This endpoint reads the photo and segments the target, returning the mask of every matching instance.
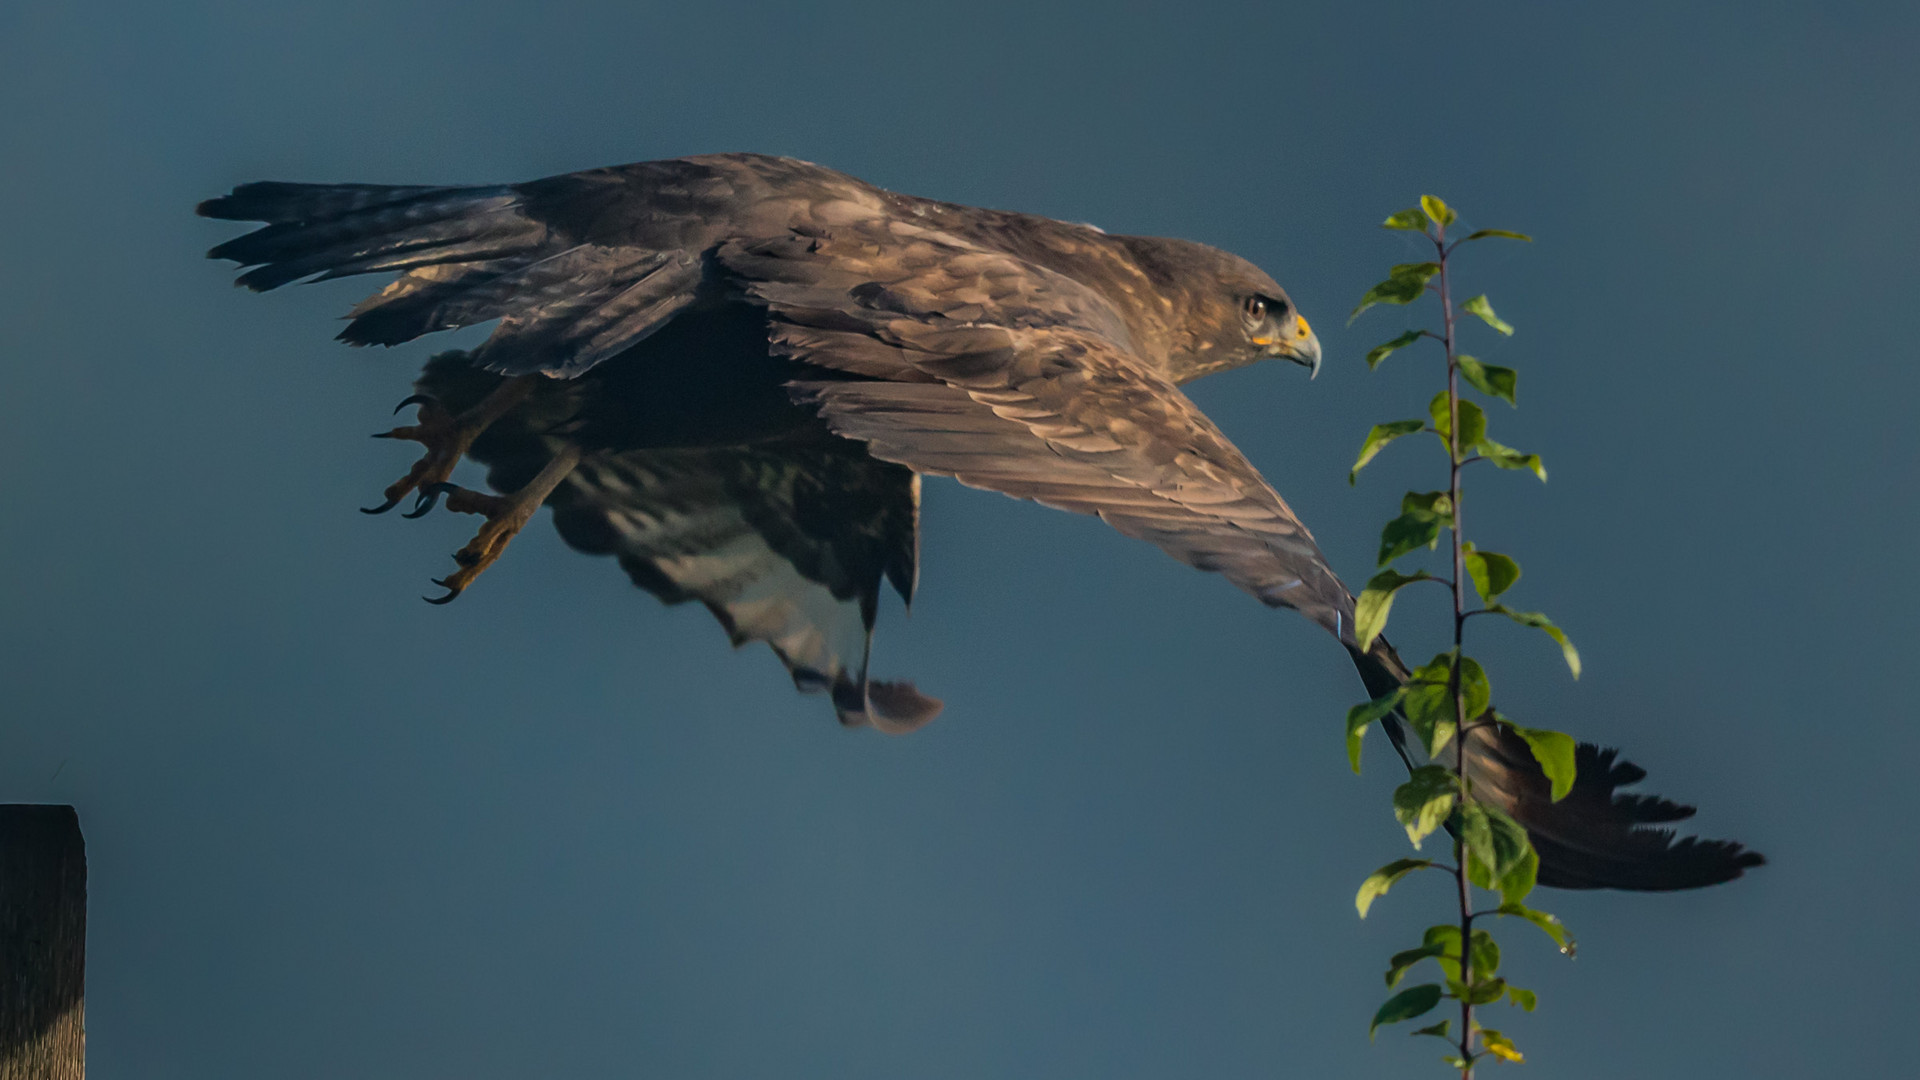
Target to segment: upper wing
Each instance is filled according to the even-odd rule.
[[[398,280],[354,308],[340,339],[353,344],[397,344],[430,332],[501,320],[488,341],[471,355],[475,364],[505,374],[545,373],[571,377],[639,342],[701,296],[707,252],[728,236],[778,234],[794,218],[831,220],[840,206],[870,213],[881,201],[874,189],[832,171],[794,161],[750,155],[720,155],[595,169],[517,185],[450,187],[252,183],[198,206],[201,216],[266,223],[264,227],[213,248],[208,255],[253,267],[237,283],[262,291],[298,280],[398,271]]]
[[[1182,561],[1221,574],[1270,605],[1295,607],[1339,636],[1351,636],[1352,601],[1301,522],[1237,449],[1174,385],[1135,355],[1124,323],[1106,299],[1070,279],[1006,254],[907,221],[885,220],[763,241],[734,241],[720,247],[720,260],[771,313],[775,348],[807,363],[861,377],[796,382],[796,396],[816,404],[832,429],[867,443],[876,457],[1062,509],[1097,515],[1124,533],[1150,541]]]

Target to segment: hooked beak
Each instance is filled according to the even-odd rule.
[[[1274,343],[1272,355],[1286,358],[1310,369],[1310,379],[1317,377],[1322,357],[1321,346],[1304,317],[1296,317],[1296,327],[1290,338]]]

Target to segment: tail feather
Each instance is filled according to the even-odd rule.
[[[916,730],[935,719],[943,709],[943,701],[921,693],[911,681],[854,680],[849,678],[833,686],[834,704],[841,723],[847,726],[869,725],[886,734],[905,734]]]
[[[1572,791],[1557,803],[1551,799],[1550,784],[1525,742],[1502,727],[1477,728],[1465,741],[1467,771],[1476,797],[1502,809],[1526,828],[1540,859],[1539,884],[1563,888],[1612,888],[1643,891],[1666,891],[1702,887],[1731,880],[1766,861],[1760,854],[1731,841],[1677,838],[1673,830],[1647,827],[1691,818],[1695,809],[1656,796],[1619,791],[1645,778],[1645,770],[1617,758],[1617,751],[1581,743],[1576,752],[1577,777]],[[1349,648],[1370,695],[1379,697],[1407,681],[1408,670],[1382,638],[1368,654]]]

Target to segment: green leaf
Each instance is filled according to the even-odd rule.
[[[1355,632],[1361,651],[1368,650],[1387,624],[1395,593],[1407,584],[1423,580],[1431,580],[1431,576],[1422,570],[1405,576],[1393,570],[1384,570],[1371,577],[1356,603]]]
[[[1572,790],[1576,776],[1576,741],[1570,736],[1556,731],[1529,728],[1513,725],[1511,729],[1527,743],[1551,785],[1551,801],[1558,802]]]
[[[1409,492],[1403,495],[1402,506],[1403,513],[1423,513],[1437,516],[1450,523],[1452,506],[1450,493],[1444,491],[1430,491],[1426,492]]]
[[[1515,329],[1495,314],[1486,296],[1482,294],[1467,300],[1460,305],[1462,311],[1477,316],[1502,335],[1511,336]]]
[[[1463,455],[1468,451],[1485,440],[1486,423],[1483,411],[1474,402],[1463,399],[1458,402],[1461,427],[1460,450]],[[1434,429],[1444,444],[1450,445],[1451,420],[1448,394],[1443,391],[1430,401],[1429,411]]]
[[[1362,312],[1379,303],[1403,305],[1411,303],[1423,295],[1431,278],[1439,273],[1439,264],[1434,262],[1396,265],[1390,269],[1389,277],[1370,289],[1350,315],[1349,324]]]
[[[1453,209],[1437,196],[1427,195],[1422,195],[1420,201],[1421,207],[1427,217],[1442,226],[1453,224],[1457,217]]]
[[[1366,361],[1370,370],[1374,370],[1389,354],[1416,342],[1426,335],[1423,330],[1410,330],[1387,342],[1375,347],[1366,354]]]
[[[1505,400],[1511,405],[1517,405],[1516,395],[1517,372],[1510,368],[1486,364],[1471,355],[1460,355],[1455,358],[1461,374],[1473,387],[1484,393]]]
[[[1499,947],[1489,932],[1477,929],[1472,933],[1472,974],[1477,982],[1494,975],[1499,969],[1501,954]]]
[[[1532,242],[1533,238],[1528,235],[1512,231],[1496,229],[1484,229],[1478,230],[1464,238],[1461,242],[1471,241],[1486,238],[1505,238],[1528,242]]]
[[[1386,444],[1398,438],[1423,430],[1425,423],[1420,420],[1404,420],[1374,426],[1367,435],[1357,459],[1350,472],[1350,485],[1355,483],[1358,472],[1374,458]]]
[[[1561,648],[1566,662],[1574,678],[1578,679],[1583,669],[1578,651],[1563,631],[1542,613],[1516,611],[1499,604],[1491,604],[1486,610],[1491,613],[1501,614],[1522,625],[1539,629],[1548,634]]]
[[[1547,474],[1539,455],[1522,453],[1486,437],[1483,433],[1474,446],[1482,457],[1503,469],[1526,469],[1531,471],[1544,483],[1547,479]]]
[[[1521,1008],[1526,1012],[1533,1012],[1537,1004],[1537,995],[1532,991],[1509,984],[1507,988],[1508,997],[1511,1003]]]
[[[1464,1073],[1471,1068],[1481,1055],[1476,1055],[1471,1059],[1452,1054],[1442,1055],[1441,1060],[1451,1068]]]
[[[1392,215],[1382,223],[1382,227],[1390,229],[1416,231],[1425,231],[1429,220],[1424,212],[1416,206],[1399,212]]]
[[[1441,529],[1452,525],[1452,508],[1450,496],[1444,492],[1407,493],[1403,498],[1401,515],[1387,524],[1383,530],[1377,565],[1385,566],[1401,556],[1424,546],[1430,549],[1436,547]]]
[[[1457,926],[1443,924],[1429,928],[1425,935],[1425,948],[1441,949],[1432,956],[1441,969],[1449,987],[1457,993],[1460,987],[1459,947],[1459,932]],[[1491,934],[1484,930],[1474,930],[1473,935],[1473,972],[1475,985],[1479,985],[1499,969],[1500,951]]]
[[[1399,703],[1404,694],[1404,688],[1398,688],[1385,695],[1354,707],[1348,711],[1346,719],[1346,742],[1351,765],[1357,775],[1360,771],[1360,755],[1363,736],[1370,725],[1388,715]]]
[[[1371,1040],[1380,1026],[1415,1018],[1432,1010],[1442,999],[1442,988],[1434,984],[1424,984],[1401,992],[1390,999],[1379,1008],[1370,1025],[1369,1036]]]
[[[1422,960],[1441,956],[1446,952],[1444,944],[1428,944],[1415,949],[1407,950],[1395,954],[1390,960],[1390,967],[1385,976],[1386,986],[1391,989],[1399,982],[1406,972]]]
[[[1530,890],[1537,870],[1537,856],[1530,860],[1533,850],[1524,828],[1497,807],[1468,800],[1460,805],[1454,819],[1457,832],[1466,851],[1470,879],[1482,887],[1499,889],[1503,894],[1524,884]]]
[[[1464,848],[1465,857],[1471,861],[1479,851],[1492,852],[1492,827],[1485,805],[1469,800],[1460,806],[1460,813],[1454,823],[1454,828]],[[1483,888],[1488,887],[1490,879],[1484,874],[1474,879],[1473,883]],[[1492,863],[1484,858],[1476,869],[1484,872]]]
[[[1459,659],[1460,675],[1460,687],[1464,696],[1465,715],[1468,720],[1476,718],[1487,709],[1491,699],[1490,682],[1483,669],[1474,658],[1463,656]]]
[[[1496,883],[1505,903],[1520,903],[1528,896],[1537,883],[1539,856],[1529,840],[1525,853],[1520,862]]]
[[[1467,860],[1469,880],[1478,887],[1500,892],[1504,903],[1520,903],[1530,893],[1537,881],[1538,856],[1529,842],[1520,857],[1498,876],[1479,855],[1469,855]],[[1512,840],[1496,830],[1493,835],[1498,839]]]
[[[1447,988],[1450,995],[1466,1003],[1476,1005],[1492,1003],[1504,996],[1506,984],[1504,979],[1496,978],[1488,981],[1476,980],[1471,987],[1464,986],[1457,980],[1450,979],[1447,983]]]
[[[1360,918],[1365,918],[1374,900],[1386,894],[1395,883],[1413,871],[1434,866],[1432,860],[1411,858],[1397,860],[1378,869],[1365,880],[1357,893],[1355,902]]]
[[[1521,576],[1521,569],[1515,560],[1503,554],[1476,550],[1464,551],[1463,558],[1464,564],[1470,578],[1482,599],[1490,602],[1512,587]]]
[[[1525,919],[1549,935],[1559,947],[1562,954],[1573,957],[1577,950],[1577,943],[1557,916],[1530,908],[1518,903],[1503,903],[1495,912],[1500,915]]]
[[[1450,1036],[1450,1021],[1444,1021],[1410,1032],[1411,1036],[1432,1036],[1447,1040]]]
[[[1479,1034],[1482,1046],[1491,1054],[1503,1061],[1516,1064],[1525,1062],[1523,1054],[1517,1050],[1513,1043],[1497,1030],[1482,1028]]]
[[[1460,973],[1458,961],[1460,936],[1458,926],[1449,924],[1441,924],[1428,927],[1423,936],[1423,945],[1439,947],[1442,951],[1434,956],[1448,981],[1458,980]]]
[[[1438,755],[1457,730],[1456,704],[1451,691],[1452,671],[1452,652],[1437,654],[1433,660],[1412,672],[1405,689],[1402,705],[1410,725],[1421,740],[1431,758]],[[1481,666],[1470,657],[1462,657],[1460,668],[1461,689],[1468,719],[1477,718],[1486,708],[1490,700],[1490,684]]]
[[[1457,777],[1449,770],[1440,765],[1425,765],[1413,770],[1408,781],[1397,788],[1393,796],[1394,815],[1404,828],[1417,850],[1424,839],[1438,829],[1447,819],[1457,802],[1459,790]]]

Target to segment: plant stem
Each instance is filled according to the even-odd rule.
[[[1443,341],[1447,365],[1449,424],[1452,575],[1453,615],[1453,652],[1451,686],[1455,707],[1455,773],[1463,800],[1470,795],[1465,769],[1465,741],[1469,733],[1460,675],[1463,640],[1467,613],[1462,532],[1461,479],[1465,447],[1461,446],[1457,356],[1455,350],[1455,318],[1451,298],[1445,225],[1436,221],[1434,237],[1439,263],[1439,297],[1443,310]],[[1464,840],[1455,837],[1455,860],[1457,891],[1460,914],[1460,984],[1469,995],[1472,984],[1471,939],[1473,916]],[[1460,1055],[1462,1080],[1473,1080],[1473,1007],[1469,999],[1461,999]]]

